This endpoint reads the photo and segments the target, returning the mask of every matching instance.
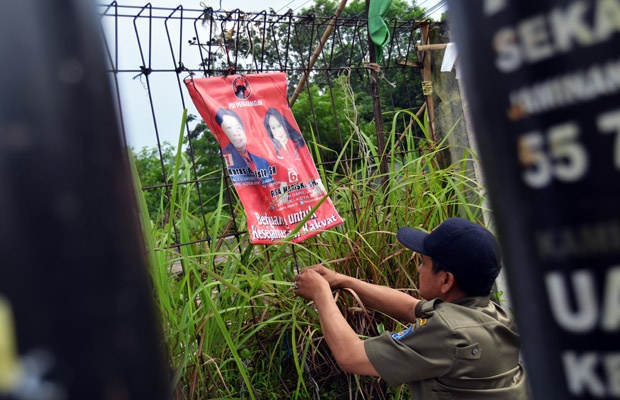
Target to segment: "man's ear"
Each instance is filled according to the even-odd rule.
[[[442,293],[446,293],[450,291],[453,288],[457,286],[456,283],[454,276],[451,272],[443,271],[442,270],[443,275],[441,283],[441,289]]]

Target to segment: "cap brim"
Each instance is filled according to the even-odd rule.
[[[397,233],[397,240],[402,244],[408,248],[414,251],[422,254],[427,255],[427,253],[424,244],[424,240],[428,235],[428,233],[415,229],[408,227],[401,227]]]

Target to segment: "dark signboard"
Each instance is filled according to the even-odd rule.
[[[77,0],[40,1],[16,0],[4,2],[0,15],[0,232],[0,400],[135,399],[169,399],[169,388],[159,324],[145,260],[145,246],[140,234],[135,195],[114,108],[99,35],[99,21],[95,18],[93,2]]]
[[[449,20],[452,35],[458,47],[461,70],[500,238],[513,302],[522,335],[525,361],[535,399],[559,399],[620,398],[620,0],[560,1],[456,0],[449,3]]]

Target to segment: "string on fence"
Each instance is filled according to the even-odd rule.
[[[203,234],[190,240],[183,240],[176,231],[174,247],[205,244],[231,237],[239,238],[244,232],[239,229],[236,198],[223,170],[205,170],[204,160],[202,135],[212,135],[201,125],[182,82],[187,76],[219,76],[232,73],[243,74],[282,71],[288,74],[290,96],[297,90],[308,112],[298,123],[307,141],[313,137],[321,150],[321,168],[331,168],[335,161],[333,154],[324,149],[342,147],[354,130],[350,129],[338,105],[343,94],[337,81],[344,67],[349,73],[350,84],[356,93],[370,93],[369,69],[380,71],[381,99],[387,125],[394,110],[403,109],[417,110],[425,103],[420,91],[420,74],[415,45],[420,35],[420,26],[428,22],[389,20],[390,42],[385,46],[382,59],[371,65],[367,59],[369,50],[367,20],[361,15],[322,16],[310,12],[294,15],[291,10],[283,15],[267,11],[248,13],[240,10],[224,11],[221,2],[217,11],[201,2],[201,9],[122,5],[115,2],[100,7],[109,71],[114,79],[121,119],[128,144],[136,149],[143,147],[156,148],[161,167],[160,180],[143,185],[144,192],[164,190],[169,199],[171,184],[165,162],[168,143],[176,143],[178,138],[169,135],[177,131],[178,115],[188,107],[190,112],[185,131],[187,136],[184,140],[192,174],[191,179],[182,180],[177,184],[191,187],[197,197]],[[225,182],[225,200],[231,220],[224,231],[210,233],[209,228],[210,194],[221,182]],[[357,156],[345,155],[339,162],[344,164],[357,162]],[[374,116],[362,114],[361,118],[372,121]],[[324,120],[334,121],[332,126],[326,126]],[[327,102],[330,115],[325,115]]]

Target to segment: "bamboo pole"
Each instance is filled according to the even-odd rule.
[[[428,116],[427,114],[429,125],[430,135],[433,141],[436,141],[435,134],[434,118],[435,120],[434,109],[433,95],[432,92],[426,95],[426,101],[428,112]],[[422,78],[424,82],[431,82],[432,86],[431,63],[431,56],[430,49],[426,49],[423,55],[423,61]],[[422,43],[427,43],[429,39],[429,24],[427,23],[422,25],[421,29],[422,37]],[[418,46],[418,50],[421,46]],[[425,45],[428,46],[433,46],[431,45]]]
[[[335,13],[325,31],[322,36],[319,44],[312,55],[309,62],[308,66],[300,80],[297,85],[296,89],[294,93],[289,101],[289,106],[291,109],[302,90],[309,75],[310,71],[314,65],[324,46],[327,40],[333,31],[337,20],[341,14],[348,0],[341,0],[341,1]]]
[[[394,150],[398,148],[401,145],[405,138],[408,132],[412,131],[414,120],[412,120],[405,129],[398,139],[394,146]],[[426,103],[423,103],[422,105],[416,113],[416,117],[420,118],[420,117],[426,108]]]
[[[419,51],[424,51],[441,50],[445,49],[447,45],[448,44],[444,43],[442,44],[436,44],[420,45],[416,46],[416,50]]]

